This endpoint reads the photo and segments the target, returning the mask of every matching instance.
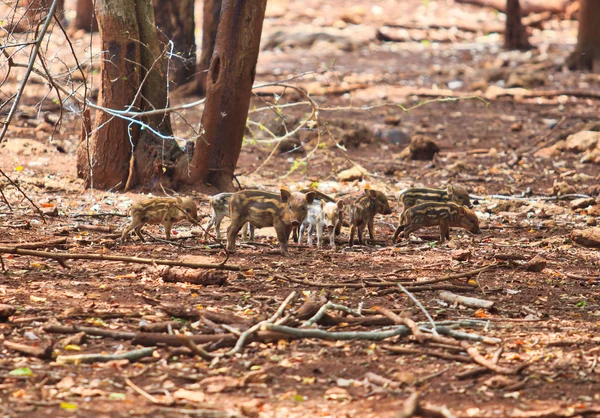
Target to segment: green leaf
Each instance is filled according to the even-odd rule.
[[[299,394],[297,394],[293,396],[292,400],[297,402],[301,402],[305,401],[305,397]]]
[[[576,306],[581,308],[585,308],[587,306],[587,302],[584,300],[577,302]]]
[[[33,376],[33,373],[31,369],[27,367],[22,367],[24,368],[20,368],[12,370],[9,373],[9,375],[16,376]]]
[[[70,411],[74,411],[78,408],[77,404],[68,402],[61,402],[60,407],[64,410]]]
[[[122,393],[112,393],[109,395],[109,399],[116,400],[126,400],[127,397],[126,394]]]

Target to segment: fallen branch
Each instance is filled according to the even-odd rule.
[[[148,393],[136,385],[127,377],[125,377],[125,383],[130,387],[137,393],[151,402],[155,404],[164,405],[172,405],[175,403],[175,399],[169,395],[166,396],[164,400],[159,399]]]
[[[233,355],[239,352],[243,347],[246,341],[252,334],[260,329],[265,326],[272,325],[280,317],[287,306],[296,297],[296,293],[294,290],[284,301],[280,306],[273,316],[266,320],[258,323],[242,333],[239,337],[233,349],[229,351],[226,355]]]
[[[116,360],[121,360],[125,359],[133,362],[145,357],[150,357],[156,348],[157,347],[148,347],[119,354],[86,354],[62,356],[58,356],[55,361],[59,364],[75,364],[99,362],[106,362]]]
[[[199,263],[183,261],[156,259],[98,254],[84,254],[62,253],[57,253],[42,251],[29,250],[11,247],[0,246],[0,254],[4,253],[53,259],[63,266],[66,260],[91,260],[132,263],[156,265],[161,265],[208,269],[220,269],[232,271],[239,271],[243,269],[238,265],[228,265],[205,263]]]
[[[58,246],[66,244],[68,238],[59,238],[57,239],[37,242],[25,243],[0,243],[0,245],[5,246],[9,246],[16,249],[29,249],[46,248]]]
[[[437,326],[436,329],[439,333],[449,336],[458,340],[464,340],[477,342],[481,342],[485,344],[492,345],[496,345],[501,343],[502,339],[466,333],[449,328],[451,327],[441,326]]]
[[[432,331],[434,335],[438,335],[435,322],[429,313],[421,303],[421,302],[414,297],[407,289],[400,284],[398,284],[398,286],[419,308],[425,315],[427,319],[430,323],[432,327]]]
[[[453,361],[466,362],[472,362],[473,360],[470,356],[451,354],[445,352],[434,350],[428,350],[403,347],[386,345],[381,348],[383,348],[393,353],[400,354],[406,354],[425,355],[449,360]]]
[[[600,406],[581,407],[581,403],[575,406],[562,408],[560,407],[556,407],[541,411],[513,412],[510,417],[521,418],[566,418],[600,414]]]
[[[394,418],[409,418],[413,417],[416,413],[419,405],[419,392],[413,392],[404,402],[401,408],[394,416]]]
[[[493,307],[494,303],[495,302],[471,297],[467,297],[455,294],[447,291],[442,291],[438,296],[444,301],[453,304],[459,304],[467,307],[489,309]]]
[[[326,311],[330,309],[335,310],[340,310],[342,311],[358,317],[362,316],[352,309],[345,306],[333,303],[329,301],[320,308],[315,315],[308,320],[303,323],[300,327],[303,328],[309,327],[317,323],[322,319],[326,312]]]
[[[178,334],[178,336],[182,342],[182,345],[188,348],[195,354],[206,360],[210,361],[215,358],[215,355],[210,354],[205,350],[197,345],[186,335]]]
[[[35,346],[31,346],[23,344],[13,342],[6,340],[3,343],[4,347],[22,353],[35,357],[42,359],[50,359],[52,355],[53,348],[51,343],[45,347]]]
[[[399,326],[390,330],[362,331],[333,332],[317,329],[300,329],[284,326],[272,324],[267,324],[266,329],[276,332],[287,334],[297,338],[313,338],[329,340],[370,340],[377,341],[397,336],[406,336],[410,335],[410,330],[405,326]]]
[[[489,369],[494,372],[501,374],[510,375],[515,375],[520,373],[528,364],[526,363],[517,367],[512,368],[501,366],[490,361],[484,358],[478,351],[477,347],[469,346],[467,342],[463,342],[461,345],[467,352],[472,359],[477,363]]]
[[[84,326],[67,326],[52,324],[43,327],[43,330],[48,333],[72,334],[76,334],[80,332],[83,332],[88,335],[97,336],[108,337],[119,340],[130,340],[135,339],[136,333],[132,332],[115,331],[103,328],[90,327]]]

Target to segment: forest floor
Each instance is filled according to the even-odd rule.
[[[283,81],[308,90],[319,109],[319,126],[310,120],[293,138],[302,148],[290,151],[288,142],[271,155],[268,131],[281,136],[311,114],[310,105],[284,106],[305,99],[294,90],[270,86],[253,99],[249,128],[237,173],[241,186],[278,190],[282,184],[294,189],[313,186],[350,204],[367,186],[387,193],[394,214],[376,217],[374,245],[347,247],[348,229],[343,228],[336,250],[290,244],[290,257],[280,256],[272,228],[258,229],[256,242],[241,245],[226,262],[242,270],[208,275],[220,284],[202,285],[166,282],[160,266],[98,260],[66,260],[66,267],[48,258],[2,254],[0,301],[17,309],[0,325],[0,409],[2,416],[159,417],[209,416],[312,417],[394,417],[412,392],[419,392],[422,416],[501,417],[600,416],[599,322],[600,298],[599,251],[574,244],[571,231],[595,225],[600,208],[593,200],[578,208],[562,194],[598,196],[598,165],[580,162],[587,149],[567,149],[560,140],[581,130],[598,130],[585,124],[598,121],[600,76],[564,71],[560,66],[575,44],[577,22],[549,16],[531,31],[532,52],[504,52],[501,35],[450,29],[394,28],[399,22],[468,21],[475,25],[502,25],[502,15],[490,9],[444,1],[389,1],[368,4],[354,0],[269,2],[256,83]],[[143,197],[139,192],[84,190],[75,169],[80,120],[67,112],[57,133],[51,135],[58,111],[44,84],[33,78],[1,150],[0,166],[46,215],[42,217],[13,185],[3,182],[0,219],[1,247],[50,241],[30,248],[59,253],[137,257],[217,264],[226,258],[222,250],[202,238],[202,228],[184,223],[174,226],[174,241],[119,239],[128,206]],[[390,242],[401,210],[397,192],[412,185],[442,187],[449,183],[462,185],[478,198],[475,207],[484,233],[475,236],[453,228],[451,241],[437,246],[436,229],[422,230],[396,247]],[[235,354],[206,361],[180,345],[191,340],[168,336],[167,332],[206,337],[207,348],[225,354],[239,338],[235,333],[272,316],[281,305],[286,324],[295,329],[327,300],[354,310],[352,315],[333,309],[312,327],[328,334],[328,339],[291,337],[262,330]],[[482,341],[462,341],[447,337],[444,343],[408,336],[393,336],[380,341],[344,340],[335,332],[380,332],[399,327],[376,309],[382,307],[427,326],[427,317],[396,284],[404,284],[432,317]],[[400,155],[414,135],[427,135],[442,147],[434,161],[408,161]],[[64,356],[95,353],[111,355],[140,349],[143,344],[156,348],[138,360],[116,359],[71,365]],[[445,302],[439,297],[442,289],[494,302],[491,309],[477,309]],[[179,137],[191,137],[201,118],[202,106],[187,111],[173,122]],[[361,179],[342,181],[337,175],[357,163],[366,170]],[[45,52],[69,55],[58,33]],[[196,194],[204,224],[208,221],[208,194]],[[89,36],[79,34],[74,48],[84,56],[90,44]],[[1,89],[15,89],[21,73],[15,70]],[[382,42],[376,39],[377,30],[404,42]],[[161,228],[149,226],[144,229],[155,237],[164,237]],[[472,350],[487,360],[482,368]],[[176,104],[197,99],[177,97]],[[100,50],[96,34],[92,50]],[[527,264],[537,255],[543,262]]]

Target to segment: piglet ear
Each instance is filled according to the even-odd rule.
[[[309,191],[311,192],[306,193],[305,197],[307,202],[310,204],[312,204],[316,196],[316,193],[313,191]]]
[[[453,196],[454,192],[454,188],[450,183],[447,187],[447,193],[450,198]]]
[[[376,199],[377,197],[377,191],[375,190],[370,189],[369,191],[370,193],[371,198]]]
[[[321,210],[324,210],[326,204],[327,203],[323,200],[320,201]]]
[[[464,206],[460,206],[459,209],[459,214],[460,216],[464,216],[465,215],[466,207]]]
[[[289,190],[282,188],[281,190],[280,188],[281,198],[282,202],[285,203],[288,201],[291,196],[291,194]]]
[[[342,210],[344,206],[344,202],[342,200],[338,200],[337,202],[337,206],[339,210]]]
[[[182,204],[183,202],[182,198],[181,197],[177,197],[176,200],[176,201],[178,204]]]

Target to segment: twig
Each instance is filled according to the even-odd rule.
[[[502,341],[501,339],[492,337],[482,336],[475,334],[471,334],[457,331],[445,326],[437,326],[436,330],[441,334],[447,335],[454,338],[458,340],[465,340],[479,342],[490,345],[496,345],[501,343]]]
[[[381,347],[393,353],[400,354],[406,354],[425,355],[433,357],[441,358],[453,361],[466,362],[471,362],[473,361],[471,357],[463,355],[449,354],[445,352],[434,350],[427,350],[404,347],[386,345]]]
[[[44,214],[43,212],[29,197],[20,187],[20,186],[11,179],[4,171],[0,169],[0,174],[6,178],[12,186],[14,186],[30,203],[42,218],[43,222],[46,223],[46,219]],[[0,134],[0,143],[2,138]],[[56,2],[58,0],[55,0],[55,4]],[[9,125],[4,125],[7,126]]]
[[[372,308],[377,312],[382,314],[390,319],[395,323],[399,325],[404,325],[408,327],[417,341],[423,342],[425,336],[420,330],[418,324],[409,318],[399,316],[394,313],[390,310],[386,308],[377,306],[377,307]]]
[[[53,259],[60,263],[66,260],[88,260],[109,261],[133,263],[143,264],[158,265],[176,266],[193,268],[214,269],[220,269],[232,271],[239,271],[243,269],[238,265],[228,265],[205,263],[198,263],[194,262],[170,260],[120,256],[101,254],[85,254],[63,253],[29,250],[11,247],[0,246],[0,254],[5,253]]]
[[[358,317],[362,316],[359,313],[345,306],[333,303],[329,301],[323,305],[315,315],[311,318],[303,323],[299,328],[304,328],[309,327],[319,322],[325,314],[327,310],[331,309],[335,310],[339,310]]]
[[[400,410],[394,416],[394,418],[412,418],[417,411],[419,403],[419,393],[415,391],[405,400]]]
[[[59,238],[57,239],[37,242],[25,243],[0,243],[3,245],[9,246],[9,244],[12,248],[19,249],[28,249],[45,248],[63,245],[67,242],[67,238]]]
[[[182,334],[178,334],[178,336],[181,340],[183,345],[191,350],[195,354],[199,355],[202,358],[209,361],[213,360],[216,356],[208,352],[194,343],[187,335]]]
[[[35,357],[42,359],[50,359],[52,354],[52,345],[50,344],[44,347],[36,346],[31,346],[23,344],[16,343],[11,341],[5,340],[3,343],[4,347],[16,351]]]
[[[387,330],[365,331],[333,332],[317,329],[299,329],[286,326],[267,324],[266,328],[271,331],[279,332],[291,335],[298,338],[314,338],[330,340],[372,340],[377,341],[396,336],[406,336],[410,335],[410,330],[405,326],[400,326]]]
[[[111,354],[107,355],[101,354],[85,354],[77,355],[59,356],[55,359],[58,364],[74,364],[98,362],[106,362],[114,360],[121,360],[126,359],[133,362],[145,357],[151,356],[156,347],[148,347],[119,354]]]
[[[153,396],[142,389],[136,385],[127,377],[125,377],[125,383],[130,387],[136,392],[151,402],[155,404],[164,405],[171,405],[175,403],[175,400],[169,395],[166,400],[161,400]]]
[[[294,290],[284,301],[280,306],[276,312],[269,319],[260,322],[250,328],[242,333],[233,349],[228,352],[227,355],[233,355],[239,352],[243,347],[248,337],[258,330],[264,326],[268,326],[267,327],[277,320],[283,313],[286,307],[296,297],[296,293]]]
[[[494,363],[486,359],[481,355],[479,353],[477,347],[469,346],[467,342],[463,341],[461,344],[463,348],[464,348],[472,359],[479,364],[497,373],[502,374],[510,375],[519,374],[528,364],[526,363],[518,367],[514,368],[510,368],[501,366]]]
[[[398,286],[402,291],[404,293],[414,302],[425,315],[429,322],[431,323],[433,332],[434,335],[438,335],[437,333],[436,326],[435,322],[423,305],[411,294],[405,287],[400,284],[398,284]]]

